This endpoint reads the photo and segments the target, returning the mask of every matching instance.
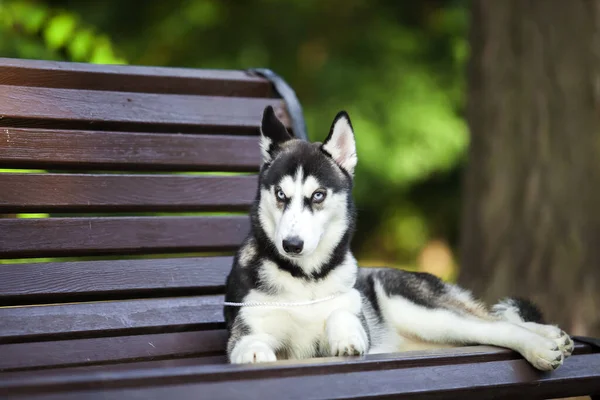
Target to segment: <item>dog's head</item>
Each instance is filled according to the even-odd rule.
[[[281,257],[299,266],[308,273],[315,270],[328,261],[334,251],[349,241],[354,227],[354,210],[351,196],[353,176],[357,161],[355,139],[349,116],[344,112],[338,113],[333,122],[328,135],[323,143],[312,143],[292,138],[280,120],[275,116],[273,108],[268,106],[263,113],[260,144],[263,160],[255,212],[264,234]]]

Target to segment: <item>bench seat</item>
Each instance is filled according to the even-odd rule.
[[[600,394],[600,349],[592,344],[576,340],[576,352],[556,371],[544,374],[532,368],[519,354],[506,349],[482,346],[341,358],[326,358],[258,365],[228,365],[225,356],[226,336],[222,308],[225,278],[232,264],[232,254],[250,229],[247,213],[255,194],[259,164],[258,133],[263,108],[270,104],[296,137],[305,138],[298,104],[289,87],[269,71],[225,71],[127,66],[109,66],[0,58],[0,398],[63,399],[192,399],[269,398],[314,399],[400,398],[547,398]]]

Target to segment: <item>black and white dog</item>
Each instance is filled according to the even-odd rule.
[[[269,106],[263,113],[260,144],[263,160],[256,197],[251,213],[251,231],[237,253],[226,284],[226,304],[224,312],[229,335],[227,351],[230,363],[253,363],[324,356],[346,356],[476,344],[496,345],[520,352],[538,370],[554,370],[574,351],[572,339],[556,326],[542,324],[541,315],[535,306],[525,300],[505,299],[489,310],[466,290],[444,282],[432,275],[391,269],[359,268],[350,250],[350,243],[355,225],[355,211],[351,194],[357,158],[353,129],[348,115],[342,111],[335,117],[328,136],[323,143],[310,143],[292,138]]]

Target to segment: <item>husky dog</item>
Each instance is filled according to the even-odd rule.
[[[324,143],[312,143],[292,138],[269,106],[263,113],[260,143],[262,162],[257,193],[251,212],[251,231],[237,252],[227,281],[224,314],[229,334],[227,348],[230,363],[254,363],[327,356],[347,356],[477,344],[501,346],[517,351],[537,369],[547,371],[557,369],[572,352],[574,346],[570,337],[556,326],[543,324],[541,314],[533,304],[521,299],[505,299],[489,310],[466,290],[445,282],[430,274],[382,268],[359,268],[350,250],[350,243],[355,225],[355,211],[351,194],[357,158],[353,129],[347,112],[337,113]]]

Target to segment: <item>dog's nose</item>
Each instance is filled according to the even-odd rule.
[[[282,244],[283,248],[286,253],[297,254],[301,253],[303,249],[303,242],[299,237],[295,236],[283,240]]]

